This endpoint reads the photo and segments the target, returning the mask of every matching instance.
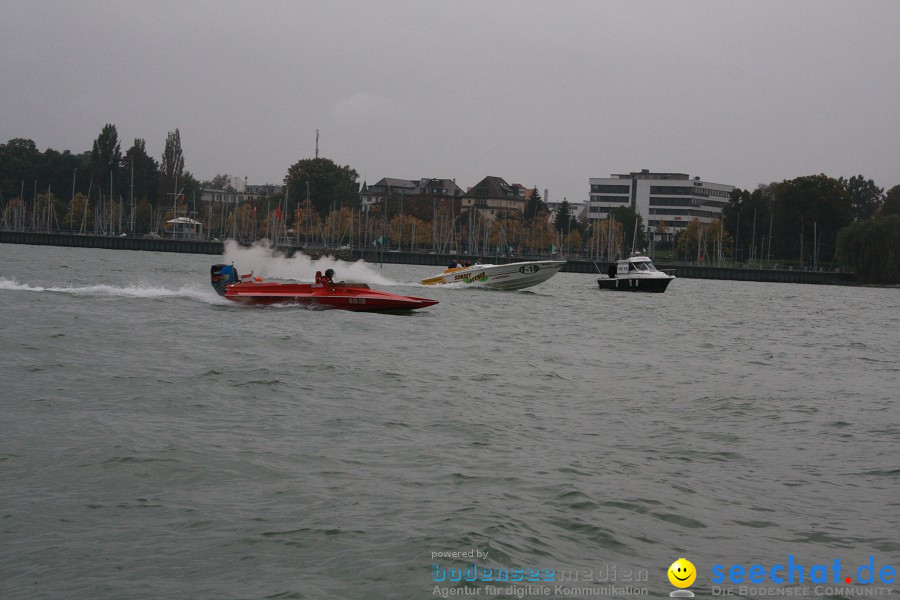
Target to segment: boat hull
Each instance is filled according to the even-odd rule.
[[[647,277],[615,278],[603,277],[598,279],[599,289],[603,290],[658,293],[664,293],[674,277],[668,276],[664,277]]]
[[[353,285],[285,284],[274,282],[230,284],[226,287],[224,297],[235,302],[257,305],[288,304],[308,305],[326,309],[337,309],[362,312],[414,310],[437,304],[436,300],[398,295]]]
[[[533,286],[542,283],[560,271],[566,261],[532,261],[503,264],[499,265],[475,265],[470,267],[446,269],[442,274],[420,281],[422,285],[435,285],[460,284],[504,290],[517,290]]]

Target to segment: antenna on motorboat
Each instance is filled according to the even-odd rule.
[[[631,252],[631,256],[634,256],[634,251],[636,243],[636,237],[638,225],[637,217],[635,220],[635,222],[633,236],[633,240]]]

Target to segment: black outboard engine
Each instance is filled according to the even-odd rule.
[[[217,264],[211,266],[211,283],[214,288],[220,295],[224,296],[228,285],[241,282],[234,265]]]

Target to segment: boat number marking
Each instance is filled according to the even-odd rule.
[[[524,265],[519,267],[519,271],[523,274],[532,273],[536,273],[541,269],[538,265],[531,264],[533,265]]]
[[[349,300],[349,304],[366,304],[366,300],[363,298],[352,298],[352,297],[347,300]]]

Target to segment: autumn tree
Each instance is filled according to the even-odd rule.
[[[84,222],[93,223],[93,212],[88,203],[88,199],[85,194],[77,193],[73,199],[69,204],[68,209],[63,218],[63,227],[72,230],[80,230]]]

